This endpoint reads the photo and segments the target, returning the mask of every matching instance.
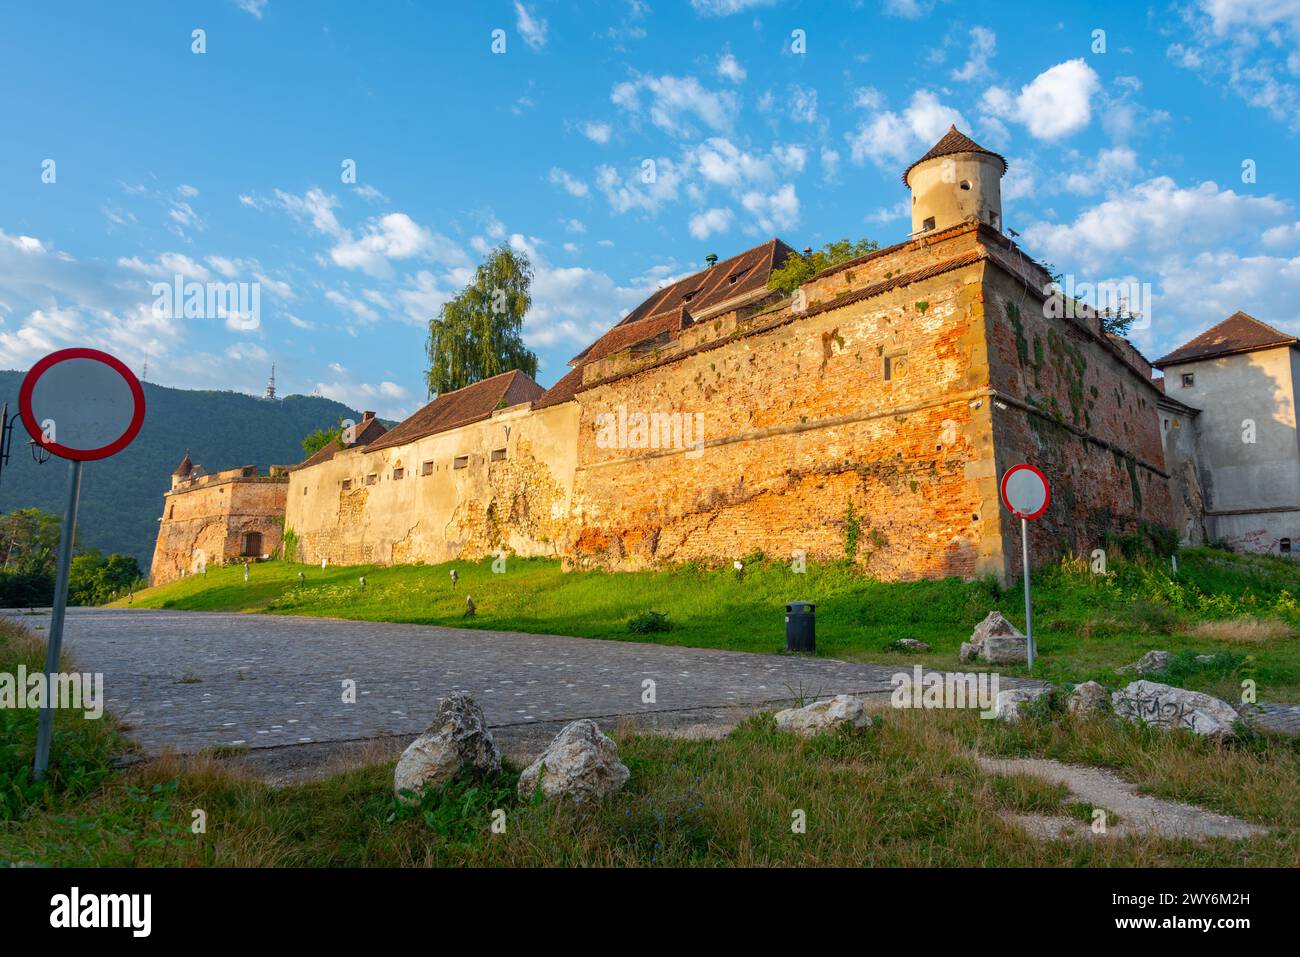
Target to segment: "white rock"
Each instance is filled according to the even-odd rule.
[[[962,662],[980,660],[996,664],[1012,664],[1028,661],[1028,638],[998,611],[992,611],[973,630],[970,640],[962,645],[959,657]]]
[[[1183,727],[1206,737],[1223,738],[1232,736],[1239,715],[1231,705],[1209,695],[1145,680],[1139,680],[1114,693],[1111,699],[1116,716],[1168,728]]]
[[[540,781],[542,793],[549,799],[568,797],[579,803],[600,798],[622,787],[629,779],[630,771],[620,762],[615,742],[601,732],[594,721],[582,719],[566,726],[551,742],[543,753],[522,774],[518,783],[518,794],[522,800],[531,799]]]
[[[1023,716],[1022,709],[1025,705],[1047,694],[1047,689],[1010,689],[998,692],[994,705],[994,717],[1000,720],[1011,722],[1019,721]]]
[[[856,728],[869,727],[872,723],[870,716],[864,711],[862,699],[842,693],[830,699],[813,703],[800,708],[782,710],[776,713],[775,718],[778,729],[806,736],[812,736],[835,728],[842,724],[849,724]]]
[[[1166,651],[1153,651],[1146,652],[1134,666],[1135,673],[1142,675],[1167,672],[1170,664],[1170,653]]]
[[[1066,700],[1066,706],[1069,713],[1079,716],[1088,716],[1103,712],[1108,709],[1110,702],[1110,696],[1104,687],[1096,681],[1089,681],[1078,685],[1071,691]]]
[[[463,771],[494,773],[501,770],[500,753],[487,725],[483,711],[470,695],[458,692],[439,700],[437,716],[429,728],[407,747],[398,761],[394,774],[394,791],[405,800],[401,792],[408,790],[418,792],[422,786],[433,787],[441,786]]]
[[[926,643],[916,639],[910,638],[898,639],[891,644],[898,650],[924,653],[930,651],[930,646]]]

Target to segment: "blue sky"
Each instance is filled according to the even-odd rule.
[[[540,382],[551,385],[575,354],[659,284],[777,235],[797,248],[852,236],[897,243],[910,230],[900,173],[953,123],[1010,160],[1003,216],[1025,249],[1082,282],[1132,280],[1151,285],[1150,326],[1134,338],[1153,357],[1239,309],[1300,333],[1300,0],[1026,4],[891,0],[850,3],[745,0],[443,3],[258,0],[117,4],[48,2],[0,10],[0,55],[9,82],[0,113],[0,368],[25,368],[53,348],[90,344],[113,352],[160,384],[260,392],[275,361],[281,392],[318,392],[390,417],[408,414],[424,401],[425,325],[492,245],[506,240],[531,255],[537,272],[525,339],[541,358]],[[157,315],[152,282],[258,282],[258,323]],[[193,30],[203,29],[206,52],[194,53]],[[355,161],[355,183],[342,179],[346,160]]]

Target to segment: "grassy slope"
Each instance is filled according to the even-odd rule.
[[[493,574],[490,561],[423,566],[326,568],[279,562],[256,564],[246,585],[241,568],[232,566],[135,595],[133,607],[253,611],[448,625],[768,652],[784,649],[784,602],[800,598],[816,602],[818,654],[858,661],[955,667],[960,644],[989,609],[998,608],[1022,625],[1024,604],[1018,587],[1003,592],[990,582],[934,581],[883,583],[860,577],[842,565],[810,566],[805,574],[795,574],[787,565],[760,560],[743,570],[683,568],[640,573],[562,572],[556,560],[511,558],[504,574]],[[1112,686],[1119,680],[1114,670],[1156,647],[1182,654],[1170,682],[1236,700],[1244,677],[1256,680],[1260,700],[1300,702],[1300,607],[1289,597],[1300,593],[1300,566],[1287,561],[1200,549],[1182,552],[1176,580],[1162,564],[1114,563],[1106,577],[1066,563],[1035,574],[1035,612],[1040,658],[1034,675],[1062,682],[1095,679]],[[673,629],[642,636],[628,631],[628,620],[649,608],[668,613]],[[921,656],[891,652],[888,644],[905,636],[929,642],[933,652]],[[465,594],[473,595],[478,615],[464,618]],[[1219,634],[1198,634],[1197,625],[1218,621]],[[1217,656],[1206,665],[1190,659],[1203,653]],[[461,583],[453,590],[448,573],[455,566]]]

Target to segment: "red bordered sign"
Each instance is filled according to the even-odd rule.
[[[1043,514],[1050,504],[1051,496],[1050,484],[1042,471],[1031,464],[1018,464],[1008,469],[1003,475],[1000,486],[1001,499],[1005,507],[1019,518],[1027,520],[1035,519]]]
[[[143,390],[137,378],[124,363],[110,354],[89,348],[71,348],[55,352],[38,361],[24,378],[19,395],[19,407],[23,424],[35,442],[56,456],[77,461],[97,460],[109,457],[124,449],[139,433],[145,417],[145,402]]]

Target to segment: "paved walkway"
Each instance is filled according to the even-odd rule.
[[[440,697],[455,689],[469,692],[482,704],[490,724],[500,726],[758,704],[847,693],[891,691],[890,675],[908,668],[593,639],[300,617],[146,610],[69,608],[64,641],[81,671],[104,672],[107,707],[128,722],[146,750],[172,749],[189,751],[215,746],[261,747],[418,734],[428,726]],[[343,681],[356,681],[356,704],[343,703]],[[642,703],[644,680],[655,681],[655,703]],[[23,615],[20,620],[43,631],[49,619]]]

